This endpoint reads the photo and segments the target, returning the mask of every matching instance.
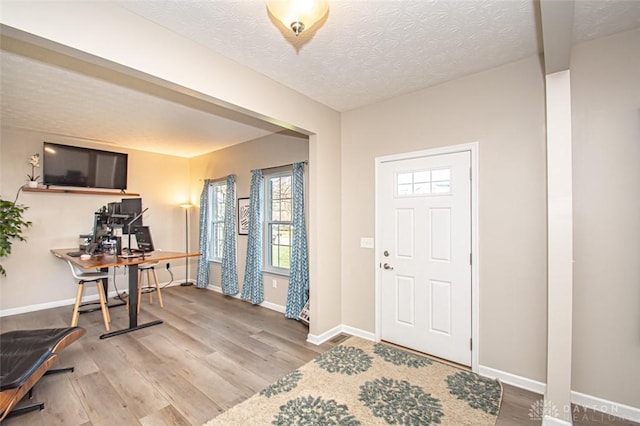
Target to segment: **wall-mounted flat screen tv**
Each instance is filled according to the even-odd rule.
[[[127,188],[128,154],[65,145],[47,142],[43,142],[43,184],[49,186],[67,186],[93,188],[118,189],[123,190]]]

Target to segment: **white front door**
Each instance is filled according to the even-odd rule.
[[[382,162],[379,167],[377,192],[378,205],[380,277],[381,339],[465,365],[471,366],[471,212],[470,151]]]

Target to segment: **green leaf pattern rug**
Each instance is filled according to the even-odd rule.
[[[343,343],[282,378],[249,399],[208,422],[206,426],[223,425],[409,425],[494,425],[499,411],[502,395],[502,388],[499,382],[386,344],[376,343],[352,336]]]

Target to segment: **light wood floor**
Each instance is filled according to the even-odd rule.
[[[87,329],[87,334],[62,352],[54,368],[74,366],[76,372],[43,377],[34,388],[34,399],[45,402],[44,410],[7,419],[2,425],[86,425],[200,425],[250,396],[344,340],[346,336],[340,336],[318,347],[305,341],[308,330],[302,323],[285,319],[282,314],[206,290],[180,286],[163,289],[165,309],[149,304],[144,295],[140,323],[156,319],[165,320],[164,324],[104,340],[97,337],[104,332],[100,312],[81,315],[79,324]],[[504,384],[504,396],[497,425],[540,425],[529,418],[529,407],[542,396]],[[71,306],[0,318],[1,332],[19,329],[57,327],[67,326],[71,318]],[[110,309],[113,329],[126,327],[128,319],[124,306]],[[606,418],[592,412],[580,417],[588,423],[613,424]],[[634,425],[630,422],[619,422],[620,425]]]

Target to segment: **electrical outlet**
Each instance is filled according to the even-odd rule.
[[[272,282],[272,284],[273,288],[277,288],[277,280],[273,279]]]
[[[168,261],[166,264],[166,269],[169,270],[170,268],[170,264]]]

